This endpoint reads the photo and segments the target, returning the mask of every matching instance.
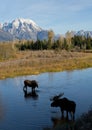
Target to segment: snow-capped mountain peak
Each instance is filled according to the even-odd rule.
[[[34,21],[30,19],[19,18],[12,21],[13,27],[14,25],[17,29],[20,25],[23,26],[28,25],[32,25],[33,27],[39,31],[41,31],[41,29]]]
[[[18,18],[14,20],[13,21],[8,23],[6,21],[4,24],[0,24],[1,33],[0,31],[1,35],[2,33],[1,39],[3,35],[3,39],[5,39],[6,40],[4,36],[6,35],[8,37],[6,38],[10,40],[15,39],[13,40],[17,39],[22,40],[22,39],[29,40],[38,40],[36,39],[42,40],[46,39],[47,41],[48,37],[48,30],[45,30],[40,27],[32,20],[30,19]],[[73,35],[81,36],[92,37],[92,31],[88,31],[80,30],[81,31],[73,32]],[[57,35],[55,38],[56,39],[58,39]]]
[[[11,34],[16,38],[19,39],[27,39],[27,40],[31,39],[36,40],[37,38],[37,36],[39,32],[43,31],[43,29],[38,26],[35,22],[30,19],[18,18],[9,23],[4,23],[2,27],[3,30],[10,33]]]

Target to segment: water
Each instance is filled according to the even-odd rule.
[[[77,118],[83,113],[88,111],[92,106],[92,68],[88,69],[71,71],[68,71],[52,73],[44,73],[37,75],[27,76],[12,78],[8,78],[4,80],[0,80],[0,130],[45,130],[45,128],[52,128],[53,126],[52,117],[56,118],[60,118],[61,117],[61,113],[59,108],[51,108],[50,104],[51,104],[50,98],[55,95],[64,92],[64,97],[66,97],[70,99],[75,101],[77,105],[76,110],[76,118]],[[34,79],[38,81],[39,87],[40,88],[36,88],[36,95],[32,96],[28,95],[28,96],[24,94],[23,89],[23,81],[26,79],[32,80]],[[28,93],[30,93],[32,89],[28,88]]]

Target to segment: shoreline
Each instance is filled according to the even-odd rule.
[[[75,123],[76,129],[77,130],[91,130],[92,128],[92,110],[87,111],[89,112],[84,113],[77,119]]]
[[[0,64],[0,79],[3,79],[13,77],[27,75],[35,75],[46,72],[54,72],[67,71],[79,69],[83,69],[92,67],[92,53],[79,52],[75,52],[59,51],[57,52],[52,50],[48,51],[49,50],[45,50],[41,51],[26,51],[16,52],[16,54],[14,58],[1,61]]]

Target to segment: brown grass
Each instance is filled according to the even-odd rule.
[[[69,70],[85,68],[92,67],[92,53],[76,52],[69,52],[62,50],[64,51],[56,51],[50,50],[52,51],[45,50],[43,51],[17,51],[14,53],[12,58],[5,59],[1,62],[0,63],[0,79],[9,77],[13,77],[21,75],[27,75],[38,74],[44,72],[51,72],[60,71]]]
[[[17,76],[26,75],[38,74],[44,72],[51,72],[60,71],[69,70],[80,69],[85,68],[92,67],[92,51],[78,52],[69,52],[62,50],[64,51],[52,51],[54,50],[48,51],[47,50],[41,51],[17,51],[12,44],[1,44],[0,47],[0,79],[3,79],[9,77],[13,77]],[[85,121],[84,124],[78,124],[80,121],[79,119],[79,122],[77,123],[79,129],[81,129],[80,125],[81,126],[85,129],[83,126],[85,126]],[[92,120],[89,120],[89,124]],[[92,117],[90,116],[91,117],[90,119],[92,119]],[[84,120],[85,119],[80,119],[82,120]],[[88,114],[92,115],[90,113]],[[83,121],[81,122],[83,123]]]

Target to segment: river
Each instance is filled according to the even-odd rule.
[[[83,113],[88,111],[88,110],[92,108],[92,67],[88,69],[76,70],[72,71],[56,72],[47,73],[43,73],[38,75],[24,76],[13,78],[9,78],[2,80],[0,80],[0,130],[45,130],[47,127],[48,129],[53,127],[52,117],[56,118],[60,118],[61,116],[60,108],[54,108],[50,106],[51,103],[50,98],[61,93],[65,94],[61,97],[66,97],[76,102],[76,113],[75,115],[76,119]],[[25,94],[23,90],[24,83],[23,83],[25,79],[34,80],[38,81],[39,86],[36,90],[36,94],[34,96],[30,96],[29,94],[25,96]],[[32,91],[28,88],[28,93]]]

